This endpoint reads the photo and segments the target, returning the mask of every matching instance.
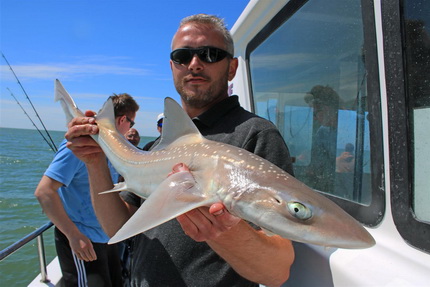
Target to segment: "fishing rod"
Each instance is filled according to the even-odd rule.
[[[56,146],[51,144],[46,138],[28,114],[9,88],[7,88],[12,96],[23,111],[24,113],[29,119],[33,125],[43,138],[45,141],[53,151],[57,151],[57,150]]]
[[[48,143],[49,146],[55,151],[57,151],[56,145],[55,144],[49,133],[46,128],[43,122],[35,108],[27,93],[24,88],[19,79],[15,73],[12,67],[9,63],[4,54],[2,52],[2,56],[8,65],[14,76],[21,88],[32,107],[44,130],[50,140],[51,144]],[[46,141],[48,142],[42,133],[41,134],[45,140]],[[33,122],[33,125],[37,128]],[[26,115],[28,116],[27,112]]]

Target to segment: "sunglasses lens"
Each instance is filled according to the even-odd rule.
[[[191,50],[189,49],[177,49],[173,51],[172,51],[170,55],[172,61],[178,64],[186,64],[190,62],[192,58]]]
[[[134,125],[136,123],[132,120],[127,116],[126,115],[126,120],[130,123],[130,127],[131,129]]]
[[[188,64],[191,60],[195,53],[197,54],[200,60],[207,63],[213,63],[218,62],[224,59],[229,53],[221,49],[213,47],[204,47],[196,49],[185,48],[177,49],[171,52],[170,56],[172,61],[178,64]]]
[[[203,56],[199,58],[208,63],[214,63],[220,61],[225,58],[225,57],[227,54],[226,52],[220,49],[214,48],[209,48],[211,47],[204,49],[202,54],[200,55]]]

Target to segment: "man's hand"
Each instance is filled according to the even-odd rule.
[[[206,207],[201,207],[190,211],[177,217],[177,219],[185,233],[197,242],[212,240],[216,239],[224,233],[228,231],[240,222],[240,218],[234,216],[227,211],[222,203],[215,203],[210,208]]]
[[[91,111],[86,111],[86,117],[76,117],[69,122],[68,126],[68,130],[64,137],[68,140],[67,147],[80,159],[86,163],[91,163],[104,157],[103,152],[100,147],[89,135],[95,135],[99,131],[94,118],[95,112]]]
[[[223,233],[229,230],[241,221],[241,219],[230,214],[222,203],[216,203],[209,207],[201,207],[190,211],[177,217],[177,219],[185,233],[193,239],[199,242],[216,239]],[[174,166],[171,173],[168,176],[174,173],[184,171],[190,172],[189,168],[184,163],[179,163]]]
[[[68,237],[69,243],[71,248],[78,258],[87,262],[96,260],[97,258],[95,251],[93,247],[92,243],[86,236],[79,232],[79,234],[76,234],[72,236]]]
[[[183,230],[189,237],[198,242],[205,242],[239,274],[251,281],[258,282],[267,286],[279,286],[288,279],[291,265],[294,259],[294,250],[290,240],[277,236],[267,237],[262,231],[256,230],[250,225],[243,220],[230,214],[223,203],[219,202],[207,207],[200,207],[176,217]],[[189,168],[183,163],[174,166],[170,175],[174,173],[183,171],[190,172]]]

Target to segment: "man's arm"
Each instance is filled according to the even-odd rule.
[[[86,117],[76,117],[69,123],[68,130],[65,136],[68,141],[67,146],[77,157],[85,163],[88,171],[92,203],[97,217],[102,227],[108,236],[111,237],[115,234],[137,209],[137,208],[126,203],[122,200],[118,193],[99,194],[99,193],[113,188],[113,184],[107,162],[106,157],[100,147],[89,135],[93,135],[98,133],[98,127],[95,125],[94,112],[86,111]]]
[[[235,271],[248,280],[269,286],[280,286],[289,278],[290,268],[294,260],[294,250],[291,241],[277,235],[273,236],[268,236],[262,231],[257,231],[243,220],[232,215],[226,210],[222,203],[215,203],[210,208],[204,207],[195,209],[177,217],[185,233],[193,239],[199,242],[205,241],[216,253],[229,263]],[[180,170],[187,170],[187,166],[181,166]],[[174,172],[180,171],[173,169]]]
[[[78,258],[85,261],[92,261],[97,259],[97,257],[90,240],[83,234],[79,230],[75,224],[70,219],[65,211],[57,191],[63,184],[44,175],[35,191],[35,195],[47,216],[60,231],[65,234],[69,242],[71,248]]]
[[[107,162],[106,158],[102,157],[99,161],[92,160],[94,161],[86,166],[88,170],[92,203],[98,219],[101,225],[108,236],[112,237],[134,213],[138,208],[124,202],[118,193],[113,193],[101,194],[99,193],[113,188],[113,184]]]
[[[294,259],[294,250],[291,241],[277,235],[273,236],[266,236],[263,231],[257,231],[246,222],[230,214],[224,208],[220,214],[215,216],[218,212],[212,214],[208,211],[214,209],[220,210],[212,205],[210,209],[206,208],[199,208],[182,215],[177,218],[185,233],[196,241],[204,241],[219,255],[231,265],[233,269],[248,280],[268,286],[278,286],[285,282],[289,277],[289,271]]]
[[[210,247],[229,263],[235,271],[249,280],[268,286],[279,286],[289,278],[291,266],[295,256],[291,241],[277,235],[268,237],[263,231],[257,231],[246,222],[228,213],[222,204],[219,203],[211,206],[209,210],[205,207],[194,210],[178,218],[185,232],[196,241],[206,241]],[[276,128],[264,127],[250,139],[243,148],[264,158],[293,175],[293,171],[290,154],[286,145]]]

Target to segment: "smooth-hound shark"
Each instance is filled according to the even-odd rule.
[[[226,144],[208,140],[203,137],[185,111],[172,98],[166,98],[162,135],[159,144],[150,152],[143,151],[130,144],[116,129],[114,121],[114,111],[112,101],[108,100],[96,116],[99,133],[93,136],[117,171],[126,181],[118,184],[109,192],[127,190],[146,199],[136,212],[108,242],[114,243],[143,232],[198,207],[210,205],[217,202],[222,202],[230,213],[260,227],[264,230],[295,241],[339,248],[368,248],[375,244],[373,237],[351,216],[330,200],[310,188],[281,169],[264,159],[245,150]],[[60,101],[69,121],[74,117],[83,115],[60,82],[56,79],[55,90],[55,100]],[[191,172],[180,172],[167,177],[176,163],[183,163],[189,166]]]

